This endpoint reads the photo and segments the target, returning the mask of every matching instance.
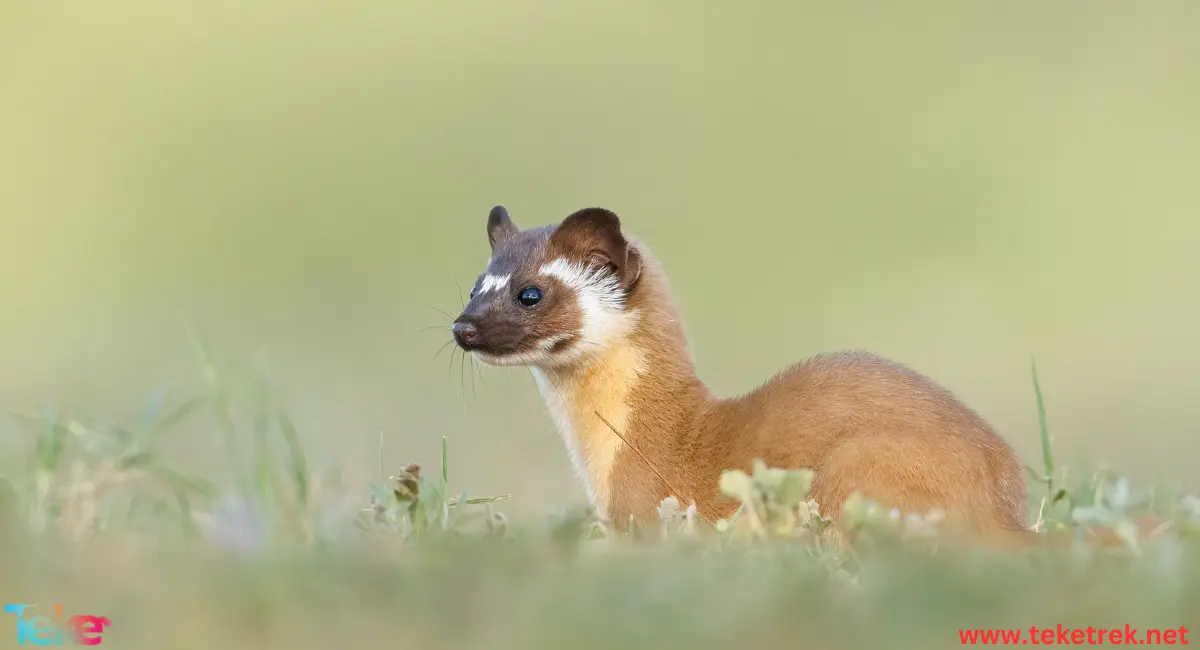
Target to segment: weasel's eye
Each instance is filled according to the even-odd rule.
[[[518,301],[522,306],[531,307],[537,304],[542,299],[542,294],[540,290],[534,287],[528,287],[523,289],[518,296]]]

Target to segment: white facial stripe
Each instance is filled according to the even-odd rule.
[[[511,279],[511,274],[500,276],[486,274],[482,281],[479,293],[486,293],[493,290],[501,290],[505,288]]]
[[[595,303],[587,306],[610,311],[620,311],[623,307],[623,299],[618,278],[605,270],[593,268],[579,262],[571,262],[562,257],[541,266],[540,274],[554,277],[564,284],[582,294],[586,292]]]
[[[630,328],[632,315],[624,312],[624,297],[618,277],[606,270],[588,266],[580,262],[572,262],[562,257],[541,266],[540,274],[555,278],[575,292],[582,317],[582,324],[578,334],[580,341],[578,347],[598,349],[606,347],[609,342],[626,334]]]

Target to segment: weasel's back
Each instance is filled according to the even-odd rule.
[[[729,455],[729,466],[746,467],[758,456],[770,466],[811,469],[816,472],[812,494],[824,514],[837,517],[845,500],[855,491],[888,507],[921,514],[939,508],[950,518],[976,529],[1023,529],[1027,505],[1024,478],[1017,458],[1007,443],[978,415],[937,383],[910,368],[867,352],[852,351],[818,355],[781,372],[748,395],[719,402],[701,425],[712,433],[710,439]]]

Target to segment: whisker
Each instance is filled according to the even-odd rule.
[[[463,298],[464,293],[462,290],[461,286],[456,277],[455,278],[455,283],[458,290],[458,295],[460,299],[460,304],[462,305],[462,309],[466,310],[465,309],[466,306],[465,301]]]
[[[445,311],[431,305],[426,305],[431,309],[441,314],[451,321],[455,321],[455,317]]]
[[[467,363],[467,355],[464,350],[460,364],[460,392],[465,401],[466,390],[465,385],[465,371]]]
[[[472,355],[469,359],[471,367],[471,379],[472,401],[477,401],[476,384],[476,378],[478,374],[478,367]]]
[[[487,387],[484,372],[483,364],[479,362],[472,355],[472,365],[475,370],[479,378],[480,384],[485,388]]]
[[[455,343],[454,339],[450,339],[450,340],[443,344],[437,351],[431,360],[436,360],[437,357],[449,346]]]
[[[411,331],[418,332],[422,332],[432,330],[451,331],[451,327],[444,325],[427,325],[419,328],[415,328]]]

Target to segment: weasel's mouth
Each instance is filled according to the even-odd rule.
[[[455,336],[457,346],[464,351],[469,353],[476,359],[488,365],[508,366],[515,365],[525,365],[535,362],[528,350],[515,349],[510,346],[496,345],[494,341],[482,340],[476,337],[469,338],[461,336]]]
[[[583,351],[572,347],[570,338],[565,336],[556,336],[540,341],[535,345],[518,349],[509,349],[505,350],[477,348],[470,350],[473,358],[488,365],[497,366],[519,366],[549,368],[577,361],[580,357]]]
[[[520,352],[490,352],[480,348],[475,348],[468,350],[474,358],[486,364],[496,366],[517,366],[536,365],[538,361],[533,354]]]
[[[569,334],[558,334],[535,340],[514,340],[489,336],[482,336],[477,331],[464,331],[461,327],[454,337],[459,348],[471,354],[474,359],[487,365],[498,366],[551,366],[556,365],[570,358],[575,337]]]
[[[478,357],[495,358],[501,358],[510,356],[519,355],[520,351],[511,349],[507,349],[507,346],[496,345],[493,341],[484,340],[474,337],[469,338],[459,335],[455,335],[455,342],[457,347]]]

